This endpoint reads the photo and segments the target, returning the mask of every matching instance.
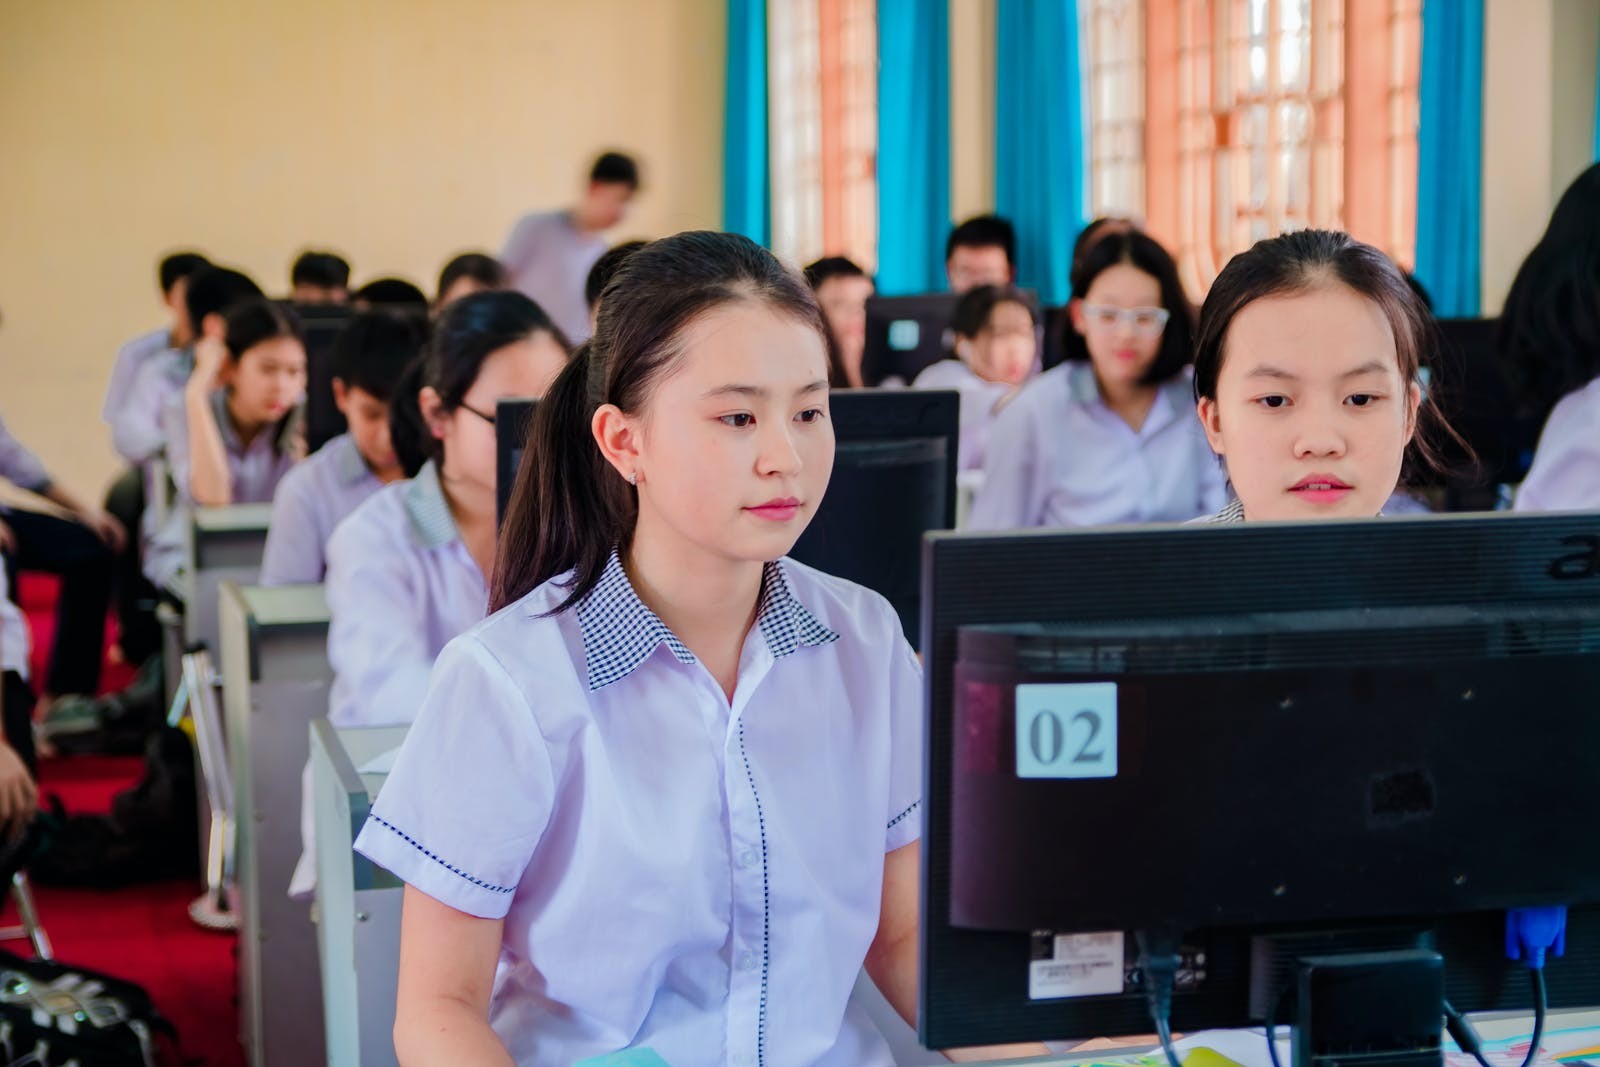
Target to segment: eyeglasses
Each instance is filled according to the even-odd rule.
[[[496,415],[483,412],[472,406],[465,403],[458,405],[463,409],[475,415],[492,426],[496,425]]]
[[[1156,307],[1123,308],[1106,305],[1084,305],[1084,312],[1089,326],[1099,329],[1109,330],[1124,324],[1129,325],[1135,334],[1147,338],[1159,337],[1170,318],[1170,312],[1164,308]]]

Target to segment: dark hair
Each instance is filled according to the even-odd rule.
[[[835,278],[868,277],[865,271],[847,256],[830,256],[818,259],[804,268],[804,275],[807,282],[814,291],[820,289],[824,283]]]
[[[366,283],[350,295],[351,302],[372,307],[380,306],[408,310],[414,312],[419,310],[425,315],[428,308],[428,300],[422,290],[410,282],[396,277],[385,277]]]
[[[1031,322],[1038,323],[1033,307],[1028,298],[1021,290],[1014,287],[985,285],[976,287],[961,296],[953,310],[950,328],[957,337],[974,338],[988,325],[995,306],[1005,303],[1016,303],[1027,311]]]
[[[1228,331],[1235,316],[1248,305],[1266,297],[1304,293],[1337,282],[1377,304],[1386,318],[1395,343],[1401,378],[1408,386],[1416,382],[1425,355],[1432,350],[1432,319],[1401,271],[1384,253],[1341,232],[1306,229],[1263,240],[1231,259],[1213,283],[1201,311],[1194,360],[1194,394],[1197,399],[1215,399]],[[1430,400],[1421,405],[1412,444],[1417,460],[1438,471],[1445,467],[1433,435],[1444,434],[1471,459],[1471,451]]]
[[[744,301],[767,305],[825,336],[823,317],[808,286],[769,252],[741,235],[692,230],[652,242],[630,258],[601,299],[594,337],[580,348],[537,408],[527,443],[534,461],[522,463],[500,535],[490,609],[498,609],[559,575],[574,572],[567,594],[555,612],[564,611],[583,598],[596,585],[612,548],[630,541],[637,513],[637,499],[627,483],[602,457],[589,426],[598,406],[612,403],[625,412],[638,412],[682,354],[681,337],[697,318],[727,304]]]
[[[250,349],[264,342],[279,338],[292,338],[304,346],[304,337],[300,319],[291,309],[258,295],[235,303],[227,310],[225,343],[229,360],[237,362]],[[289,411],[277,422],[272,435],[273,446],[282,455],[290,446],[294,427],[298,424],[300,413],[298,406]]]
[[[1140,229],[1132,220],[1121,216],[1101,216],[1086,224],[1076,237],[1073,247],[1069,277],[1069,286],[1076,288],[1079,274],[1088,251],[1104,236],[1109,236],[1110,232],[1125,232]]]
[[[1173,379],[1190,362],[1194,332],[1193,311],[1179,278],[1176,263],[1162,245],[1141,231],[1109,234],[1093,243],[1087,251],[1073,284],[1072,297],[1079,300],[1085,298],[1094,281],[1107,269],[1120,264],[1130,265],[1156,279],[1160,288],[1161,304],[1169,314],[1157,354],[1141,384],[1154,385]],[[1085,337],[1074,328],[1065,332],[1066,357],[1070,360],[1090,359]]]
[[[590,172],[590,183],[625,184],[635,191],[640,185],[638,165],[631,156],[616,151],[608,151],[599,156],[595,161]]]
[[[200,253],[189,251],[182,251],[165,256],[158,264],[158,280],[163,294],[170,294],[177,282],[190,277],[201,269],[210,266],[209,261]]]
[[[185,305],[193,331],[198,336],[207,317],[213,314],[223,314],[233,305],[249,298],[263,296],[262,291],[253,280],[241,272],[225,267],[207,266],[190,275],[185,295]]]
[[[506,276],[503,265],[495,257],[479,252],[467,252],[453,257],[443,268],[438,280],[436,299],[442,301],[445,295],[456,282],[465,279],[473,280],[489,290],[496,290],[505,287]]]
[[[630,257],[649,242],[641,240],[631,240],[609,248],[595,261],[587,276],[585,284],[585,296],[588,306],[592,309],[596,306],[606,286]]]
[[[419,392],[429,386],[439,395],[444,412],[456,411],[478,377],[485,361],[498,350],[542,332],[550,335],[565,351],[571,348],[564,335],[540,306],[519,291],[497,290],[472,294],[450,304],[441,314],[427,343],[396,382],[390,403],[391,440],[401,467],[410,478],[428,461],[442,459],[442,444],[431,433],[421,413]]]
[[[409,317],[379,309],[357,313],[335,339],[330,354],[331,377],[344,382],[346,387],[357,388],[386,403],[392,399],[396,385],[422,349],[422,336],[415,322]]]
[[[323,251],[305,251],[298,256],[291,267],[291,285],[296,286],[305,285],[328,289],[343,289],[348,287],[351,267],[348,262],[337,254]]]
[[[1600,163],[1588,168],[1569,186],[1556,205],[1544,235],[1522,263],[1510,288],[1501,314],[1496,341],[1498,352],[1516,383],[1524,411],[1541,423],[1558,400],[1600,376]]]
[[[949,261],[958,247],[982,248],[987,247],[999,247],[1003,249],[1008,264],[1014,265],[1016,261],[1016,234],[1012,223],[999,215],[989,214],[967,219],[954,228],[947,239],[945,261]]]

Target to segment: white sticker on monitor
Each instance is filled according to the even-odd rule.
[[[1095,683],[1027,684],[1016,686],[1016,774],[1022,778],[1075,779],[1115,778],[1118,773],[1118,707],[1116,682]]]
[[[1122,932],[1048,935],[1047,957],[1030,960],[1029,995],[1032,1000],[1067,998],[1119,994],[1123,992],[1125,979],[1124,936]],[[1035,946],[1041,938],[1035,934]],[[1041,955],[1037,947],[1034,955]]]

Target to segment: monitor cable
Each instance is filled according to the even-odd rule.
[[[1152,1023],[1169,1067],[1183,1067],[1173,1044],[1170,1015],[1177,972],[1181,964],[1180,950],[1180,936],[1174,933],[1140,930],[1135,934],[1140,953],[1140,968],[1143,978],[1143,986]]]

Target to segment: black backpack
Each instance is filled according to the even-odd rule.
[[[51,961],[33,961],[0,950],[0,1067],[159,1067],[180,1062],[174,1027],[157,1013],[147,992],[132,982]]]

